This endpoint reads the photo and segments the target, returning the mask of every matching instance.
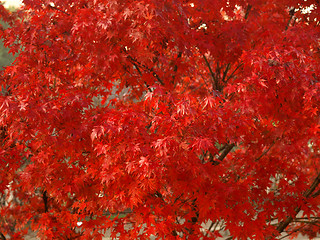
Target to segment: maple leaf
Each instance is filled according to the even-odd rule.
[[[200,138],[196,139],[192,145],[192,147],[198,151],[199,150],[201,150],[205,152],[213,147],[212,141],[210,139],[206,138]]]
[[[206,97],[204,100],[204,104],[203,108],[206,108],[207,106],[211,108],[214,106],[215,106],[216,100],[214,97],[210,96]]]
[[[105,128],[102,126],[98,126],[100,127],[95,127],[92,131],[91,136],[91,140],[94,141],[94,139],[99,138],[103,135],[104,135],[105,131]]]

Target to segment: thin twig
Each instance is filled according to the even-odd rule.
[[[290,18],[291,19],[289,19],[285,28],[285,30],[289,30],[288,29],[293,18],[295,13],[295,8],[293,7],[289,10]]]
[[[280,223],[278,227],[277,226],[277,231],[280,233],[284,231],[288,225],[292,222],[298,213],[300,212],[301,208],[300,206],[295,208],[295,214],[292,216],[287,217],[287,219]],[[307,189],[303,195],[305,198],[309,198],[314,190],[316,189],[320,182],[320,172],[314,180],[312,184],[309,189]]]
[[[305,197],[308,198],[316,188],[319,184],[320,182],[320,174],[319,172],[317,176],[310,187],[304,194]]]
[[[221,221],[217,221],[216,225],[214,227],[213,231],[216,231],[217,228],[220,222]]]
[[[231,65],[232,64],[228,63],[223,73],[222,81],[225,82],[227,82],[226,79],[227,74],[230,69]]]
[[[215,222],[212,221],[210,226],[209,227],[205,236],[207,237],[209,233],[209,231],[210,233],[213,226],[214,226]]]
[[[142,73],[139,67],[136,62],[132,60],[131,62],[137,70],[140,75],[141,77],[142,75]],[[148,89],[149,92],[153,92],[152,91],[149,85],[144,81],[145,84]],[[131,57],[130,59],[132,59]]]
[[[228,81],[233,77],[235,73],[243,64],[244,63],[240,63],[229,76],[226,81]]]
[[[272,147],[274,146],[275,142],[273,142],[268,149],[263,152],[255,161],[257,162],[258,161],[269,152]]]
[[[249,15],[251,8],[252,10],[252,5],[248,4],[245,15],[245,17],[243,18],[247,19]]]
[[[49,8],[60,12],[69,16],[70,16],[70,14],[54,6],[50,5],[48,5]]]
[[[320,217],[303,217],[299,218],[295,218],[295,220],[309,219],[320,219]]]
[[[146,66],[147,65],[142,64],[132,57],[131,56],[127,56],[127,57],[134,66],[135,66],[139,65],[138,66],[142,67],[148,71],[152,73],[152,74],[157,80],[161,85],[164,85],[164,83],[153,69]],[[142,74],[140,70],[139,71],[137,67],[136,67],[139,73]]]
[[[299,227],[301,228],[296,229],[293,231],[292,231],[286,235],[278,239],[280,240],[286,238],[291,235],[295,232],[299,231],[303,228],[305,227],[303,226]]]
[[[173,78],[173,81],[175,79],[178,68],[177,64],[175,64],[173,70],[175,74],[174,74],[172,78]],[[182,54],[182,52],[180,51],[177,56],[176,60],[180,58],[181,58]]]
[[[318,222],[319,223],[318,221],[313,221],[299,220],[296,219],[291,222],[303,223],[308,224],[312,224],[318,226],[319,226]]]
[[[215,74],[212,69],[208,60],[204,54],[203,53],[203,57],[205,61],[210,73],[213,80],[215,87],[214,85],[215,90],[219,90],[218,87],[218,80]]]

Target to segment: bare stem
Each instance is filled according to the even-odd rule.
[[[208,60],[204,54],[203,53],[203,57],[209,70],[209,71],[214,83],[214,88],[215,90],[219,90],[219,85],[218,80],[215,73],[213,71]]]
[[[2,234],[4,233],[0,233],[0,240],[6,240],[6,237]]]
[[[42,196],[44,204],[44,208],[45,212],[48,212],[48,198],[46,189],[43,193],[43,196]]]
[[[301,208],[300,206],[295,208],[295,214],[292,216],[287,217],[287,219],[280,223],[278,227],[277,226],[277,231],[280,233],[284,231],[289,224],[295,219],[296,215],[300,212]],[[315,189],[316,189],[320,182],[320,172],[314,180],[311,186],[307,189],[303,195],[305,198],[309,198]]]

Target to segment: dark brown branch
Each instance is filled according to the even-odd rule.
[[[307,199],[317,187],[319,185],[320,181],[320,174],[319,172],[317,176],[310,187],[304,194],[304,195]]]
[[[210,226],[207,231],[206,236],[205,234],[206,238],[209,234],[209,232],[215,232],[217,227],[219,223],[219,220],[215,221],[217,222],[213,222],[213,220]]]
[[[245,17],[243,18],[247,19],[249,15],[251,8],[252,10],[252,5],[248,4],[245,15]]]
[[[49,8],[60,12],[69,16],[70,16],[70,14],[54,6],[48,5]]]
[[[140,75],[142,75],[142,72],[141,72],[139,67],[138,66],[135,62],[132,62],[132,63],[137,70]]]
[[[227,74],[230,69],[231,65],[232,64],[228,63],[223,73],[222,81],[225,82],[227,82],[226,79]]]
[[[223,151],[226,147],[228,144],[224,144],[219,150],[219,152]]]
[[[266,149],[256,160],[255,158],[256,163],[258,161],[269,152],[272,147],[274,146],[275,142],[273,142],[268,149]]]
[[[149,69],[150,73],[151,71],[153,75],[158,81],[161,85],[164,85],[164,83],[157,74],[158,73],[156,73],[151,69]]]
[[[312,195],[313,198],[315,198],[320,195],[320,189],[313,194]]]
[[[226,81],[228,81],[233,77],[234,77],[235,72],[244,64],[242,63],[240,63],[229,76]]]
[[[302,223],[308,224],[312,224],[318,226],[319,226],[319,221],[310,221],[304,220],[294,219],[293,222]]]
[[[0,240],[6,240],[6,237],[2,234],[4,233],[0,233]]]
[[[48,212],[48,198],[46,189],[43,193],[42,197],[43,199],[44,204],[44,208],[45,212]]]
[[[142,75],[142,73],[139,67],[136,62],[132,61],[131,62],[137,70],[140,75],[141,77]],[[151,92],[153,91],[151,90],[149,85],[145,82],[144,82],[150,93]]]
[[[285,30],[287,30],[289,27],[291,22],[294,17],[295,12],[295,8],[293,6],[289,11],[290,18],[289,19],[286,26]]]
[[[215,223],[215,222],[212,221],[211,225],[209,226],[208,231],[205,236],[208,236],[209,232],[211,232],[212,229]]]
[[[139,62],[134,58],[129,55],[128,57],[127,55],[127,57],[130,61],[137,69],[137,70],[142,76],[142,73],[137,66],[138,66],[142,67],[148,71],[153,74],[153,75],[161,85],[164,85],[164,83],[154,70],[143,64],[142,64]]]
[[[300,206],[295,208],[295,214],[292,216],[287,217],[287,219],[280,223],[278,227],[277,226],[277,231],[280,233],[284,231],[288,225],[292,222],[298,213],[300,212],[301,208]],[[316,189],[320,182],[320,172],[314,180],[311,186],[307,189],[303,195],[305,198],[309,198],[315,189]]]
[[[174,205],[183,195],[183,193],[181,194],[174,200]]]
[[[301,208],[302,207],[296,207],[294,211],[296,213],[292,216],[287,217],[287,219],[282,222],[278,225],[277,230],[279,233],[283,232],[286,228],[293,220],[298,213],[300,212]]]
[[[236,144],[231,143],[233,144],[228,144],[225,148],[224,150],[218,158],[218,159],[220,162],[223,161],[223,160],[227,155],[233,148],[235,145]]]
[[[173,70],[175,72],[177,72],[178,68],[177,64],[175,64]],[[177,56],[177,59],[181,58],[182,54],[182,52],[180,51]]]
[[[177,64],[175,64],[173,68],[174,73],[173,77],[172,75],[173,81],[175,79],[178,68]],[[176,60],[177,62],[177,59],[181,58],[182,54],[182,52],[180,51],[177,56]]]
[[[220,90],[218,89],[219,85],[218,80],[215,74],[212,69],[208,60],[204,54],[203,53],[203,57],[209,70],[211,76],[213,80],[215,87],[214,85],[215,90]]]
[[[210,156],[209,161],[214,165],[219,165],[227,155],[233,148],[236,145],[234,144],[228,144],[230,143],[225,144],[222,148],[223,149],[218,151],[222,151],[222,152],[218,158],[216,159],[215,160],[212,154],[210,154]]]
[[[314,219],[314,222],[316,220],[320,220],[320,217],[310,217],[312,216],[308,217],[295,218],[295,220],[304,220],[302,219],[306,220],[309,220]]]
[[[299,227],[300,228],[293,230],[295,231],[292,231],[288,234],[280,238],[279,239],[279,240],[284,239],[288,237],[294,233],[299,231],[303,229],[305,226],[304,224],[303,226]]]

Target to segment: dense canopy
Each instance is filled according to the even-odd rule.
[[[113,237],[117,236],[121,239],[149,239],[151,234],[160,239],[216,239],[224,229],[237,239],[274,239],[282,233],[314,236],[319,232],[320,168],[320,88],[319,81],[320,59],[319,2],[315,0],[195,0],[191,1],[127,0],[24,0],[24,8],[12,14],[0,6],[1,19],[11,27],[1,29],[0,35],[13,54],[20,52],[13,65],[1,72],[0,119],[1,138],[0,161],[0,239],[21,239],[29,231],[35,231],[40,239],[101,239],[106,229],[111,229]]]

